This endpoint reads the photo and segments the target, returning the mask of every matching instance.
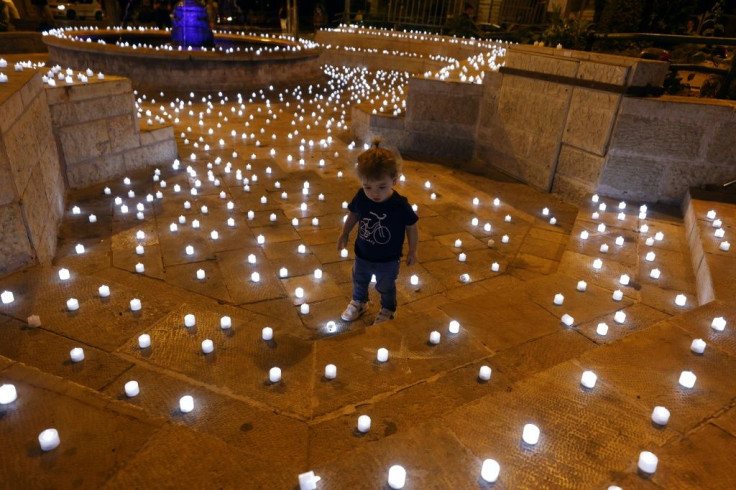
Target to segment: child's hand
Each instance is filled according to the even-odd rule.
[[[340,251],[345,248],[346,248],[348,240],[349,237],[347,235],[341,234],[338,239],[337,244],[337,250]]]
[[[406,265],[409,266],[413,265],[417,263],[417,257],[416,252],[410,251],[407,254],[406,261]]]

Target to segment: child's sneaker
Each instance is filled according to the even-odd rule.
[[[342,320],[349,322],[351,322],[359,318],[367,309],[366,303],[353,300],[348,304],[345,310],[341,315]]]
[[[382,308],[379,312],[373,323],[373,325],[375,325],[386,321],[391,320],[394,318],[394,312],[385,308]]]

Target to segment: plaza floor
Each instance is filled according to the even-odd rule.
[[[352,167],[364,143],[350,140],[348,99],[325,99],[329,92],[304,88],[300,91],[267,90],[251,94],[148,95],[140,101],[142,124],[175,123],[180,161],[69,194],[54,265],[27,269],[0,279],[0,290],[13,291],[15,301],[0,306],[0,383],[14,383],[18,400],[0,408],[2,488],[201,488],[295,489],[298,474],[314,470],[317,489],[385,489],[389,467],[400,464],[406,471],[405,489],[553,488],[734,488],[732,462],[736,452],[736,345],[733,332],[736,305],[721,300],[697,307],[696,287],[683,223],[676,210],[652,207],[641,217],[639,204],[599,200],[579,209],[503,176],[479,177],[439,163],[405,159],[398,191],[418,207],[420,236],[417,265],[402,267],[397,281],[399,304],[395,320],[371,326],[379,307],[374,290],[368,314],[350,324],[339,318],[351,295],[352,249],[345,258],[335,247],[347,203],[360,186]],[[57,428],[61,442],[55,450],[40,451],[37,435],[48,427]],[[659,461],[654,475],[636,470],[641,451],[652,451]],[[481,466],[488,457],[500,463],[498,481],[492,485],[481,478]],[[523,443],[522,428],[531,422],[541,430],[538,444]],[[654,406],[665,406],[672,414],[666,426],[651,421]],[[686,369],[698,376],[690,390],[677,382]],[[583,371],[594,371],[598,380],[592,389],[581,386]],[[361,433],[357,427],[359,415],[370,416],[370,430]],[[690,351],[695,337],[708,344],[703,355]],[[714,316],[729,322],[723,333],[710,328]],[[184,414],[179,399],[192,395],[194,410]],[[83,347],[85,360],[72,363],[69,350]],[[126,397],[125,384],[137,380],[140,394]],[[376,361],[378,348],[388,349],[388,362]],[[279,382],[268,380],[273,367],[282,369]],[[327,364],[336,365],[336,378],[325,378]],[[490,380],[479,379],[481,366],[491,368]],[[151,347],[139,347],[141,334],[150,335]],[[39,315],[40,327],[28,326],[30,315]],[[272,340],[261,338],[264,326],[273,329]],[[204,340],[212,340],[213,352],[202,353]],[[440,332],[439,344],[428,342],[432,331]],[[108,285],[110,297],[100,297],[99,286]],[[140,311],[130,309],[133,299],[141,300]],[[70,298],[78,300],[78,310],[68,309]],[[460,323],[458,333],[448,331],[452,321]]]

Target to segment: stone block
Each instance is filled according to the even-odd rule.
[[[669,63],[665,62],[646,60],[637,60],[637,62],[633,65],[629,75],[628,86],[635,87],[645,87],[647,86],[658,87],[662,86],[669,69]]]
[[[139,128],[140,142],[141,146],[146,146],[157,142],[174,139],[174,129],[171,125],[153,129],[145,129]]]
[[[658,118],[654,115],[644,116],[620,114],[616,122],[615,128],[611,137],[610,150],[645,155],[655,155],[661,158],[697,158],[700,151],[700,145],[707,127],[703,125],[698,125],[683,119]]]
[[[619,86],[625,86],[629,75],[630,69],[628,65],[619,65],[610,63],[582,60],[581,59],[576,78],[582,80],[590,81]]]
[[[24,107],[30,106],[34,101],[43,91],[43,84],[41,78],[40,72],[36,72],[20,89],[19,92]]]
[[[5,149],[3,134],[0,134],[0,206],[13,202],[18,200],[19,196],[16,189],[11,165]]]
[[[386,115],[378,114],[372,114],[370,118],[370,124],[371,128],[378,129],[398,130],[402,130],[405,128],[406,118],[399,116]]]
[[[590,194],[594,191],[594,186],[592,186],[588,183],[574,178],[564,176],[557,173],[554,177],[552,188],[552,193],[566,201],[578,205],[582,205]]]
[[[160,164],[169,164],[177,155],[177,149],[174,141],[163,141],[155,144],[127,151],[123,155],[125,172],[137,170],[143,168]]]
[[[0,112],[2,116],[0,119],[0,133],[5,133],[17,120],[23,112],[24,108],[20,94],[16,92],[11,94],[0,103]]]
[[[612,130],[621,96],[613,93],[576,87],[573,91],[566,123],[563,135],[563,142],[601,156],[605,155],[610,135]]]
[[[42,233],[51,217],[48,198],[45,191],[43,178],[39,168],[37,167],[32,174],[28,184],[21,197],[21,203],[26,226],[31,239],[31,243],[34,249],[42,242]]]
[[[110,153],[111,144],[106,126],[98,121],[90,122],[59,128],[57,133],[66,164],[70,165]]]
[[[106,124],[109,137],[111,152],[115,153],[140,146],[140,141],[137,124],[132,115],[128,114],[122,116],[112,117],[99,122],[102,124]]]
[[[31,107],[25,111],[11,128],[3,135],[7,154],[16,188],[18,193],[22,195],[30,177],[31,173],[37,164],[38,154],[39,135],[33,134],[33,124],[35,118],[41,117],[37,107]]]
[[[597,185],[605,162],[605,158],[599,156],[562,143],[559,155],[556,173],[559,176],[575,179],[586,185],[592,192]]]
[[[652,201],[653,196],[659,196],[659,187],[667,170],[667,166],[665,162],[639,156],[634,157],[616,154],[609,154],[602,172],[597,192],[603,195],[619,199],[631,200]]]
[[[409,150],[420,155],[430,155],[434,157],[468,160],[473,156],[475,142],[473,138],[460,138],[448,136],[446,137],[439,136],[434,132],[424,133],[410,132],[406,144]],[[404,148],[400,148],[404,151]]]
[[[710,139],[707,151],[707,160],[709,163],[725,165],[725,164],[732,165],[736,170],[736,145],[733,144],[733,137],[736,132],[736,123],[732,119],[716,125],[716,130],[714,136]]]
[[[67,167],[67,178],[69,187],[74,189],[86,187],[92,184],[102,182],[124,174],[126,169],[122,155],[107,155],[109,156],[92,159],[88,161],[75,164]]]
[[[101,81],[95,80],[85,84],[77,84],[60,87],[65,91],[65,95],[58,100],[79,101],[98,98],[106,98],[121,94],[132,94],[132,87],[130,79],[117,77],[106,77],[106,79]],[[56,100],[48,102],[51,104],[56,103]]]
[[[50,105],[53,120],[55,125],[60,126],[64,126],[76,124],[94,120],[98,120],[116,116],[128,115],[133,117],[135,110],[134,102],[131,93],[125,93],[104,97],[94,98],[74,102],[62,103]]]
[[[19,203],[12,203],[0,207],[0,226],[3,231],[3,238],[0,242],[0,275],[5,275],[15,270],[33,263],[35,259],[34,254],[23,221],[23,217]]]
[[[425,93],[423,97],[411,97],[411,101],[407,106],[407,119],[412,125],[422,121],[435,122],[445,125],[463,125],[475,127],[478,118],[480,97],[451,96],[443,94]]]
[[[518,50],[513,47],[508,47],[506,55],[506,62],[505,66],[516,69],[521,70],[538,73],[568,77],[572,78],[576,76],[578,70],[579,64],[576,60],[565,59],[547,55],[543,53],[535,53],[525,52]]]

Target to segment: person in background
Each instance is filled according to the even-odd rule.
[[[480,31],[473,20],[474,14],[474,6],[470,3],[466,2],[462,13],[454,17],[448,22],[445,34],[460,37],[482,37]]]
[[[214,0],[207,0],[206,4],[205,6],[210,27],[213,31],[218,23],[219,15],[219,7],[218,3]]]

